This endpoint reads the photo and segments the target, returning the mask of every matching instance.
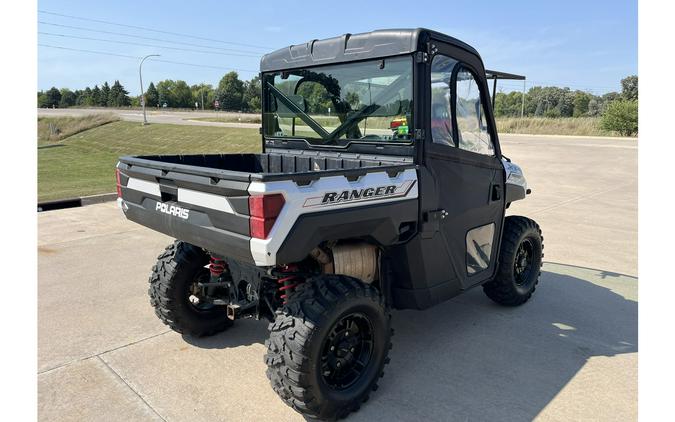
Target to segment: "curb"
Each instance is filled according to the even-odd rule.
[[[69,198],[65,199],[41,202],[37,203],[37,211],[42,212],[62,209],[80,207],[95,204],[114,201],[117,199],[117,193],[108,193],[102,194],[80,197],[81,198]]]

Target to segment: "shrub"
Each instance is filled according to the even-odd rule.
[[[601,127],[606,130],[619,132],[622,136],[631,136],[638,133],[638,105],[637,101],[619,100],[615,100],[608,104],[602,116],[601,123]]]

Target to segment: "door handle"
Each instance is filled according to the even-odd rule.
[[[492,185],[491,195],[491,199],[492,201],[496,201],[501,200],[502,196],[502,189],[501,185]]]

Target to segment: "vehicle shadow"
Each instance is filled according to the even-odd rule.
[[[385,376],[368,404],[349,419],[354,421],[427,420],[478,420],[521,421],[534,419],[593,356],[611,356],[638,351],[638,303],[615,292],[625,289],[637,292],[637,278],[614,273],[557,264],[546,264],[534,299],[518,308],[507,308],[494,304],[485,297],[480,288],[423,312],[409,311],[395,312],[393,322],[396,330],[390,363],[385,369]],[[607,405],[611,406],[613,400],[631,400],[624,397],[608,398]],[[626,379],[626,383],[637,383],[635,379]]]
[[[237,320],[234,325],[223,332],[213,336],[207,337],[194,337],[183,334],[182,336],[185,342],[197,347],[207,349],[223,349],[246,345],[251,345],[257,343],[263,344],[268,336],[268,332],[267,327],[270,321],[264,320],[245,319],[243,320]]]
[[[494,304],[478,288],[425,311],[406,310],[393,312],[394,337],[390,363],[385,369],[385,374],[371,400],[348,419],[353,421],[430,420],[478,420],[521,421],[534,419],[593,356],[611,356],[638,351],[638,303],[617,293],[621,291],[637,292],[637,278],[621,274],[560,264],[547,263],[542,271],[541,282],[533,299],[522,307],[510,308]],[[227,348],[263,342],[267,337],[267,321],[240,320],[228,331],[212,337],[196,339],[184,336],[187,342],[201,348]],[[637,380],[625,379],[629,384]]]

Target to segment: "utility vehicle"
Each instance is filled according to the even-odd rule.
[[[307,416],[322,419],[338,419],[357,409],[376,388],[391,349],[391,309],[426,309],[478,285],[496,303],[509,306],[524,304],[532,294],[539,279],[543,248],[540,228],[532,219],[505,215],[506,207],[530,193],[521,169],[502,155],[491,107],[484,64],[476,50],[457,39],[426,29],[397,29],[345,35],[291,46],[261,57],[262,104],[261,153],[121,157],[117,166],[118,202],[128,219],[178,239],[159,256],[150,276],[149,296],[158,317],[175,331],[194,336],[212,335],[227,329],[240,318],[265,318],[270,321],[265,360],[272,387],[290,407]]]

